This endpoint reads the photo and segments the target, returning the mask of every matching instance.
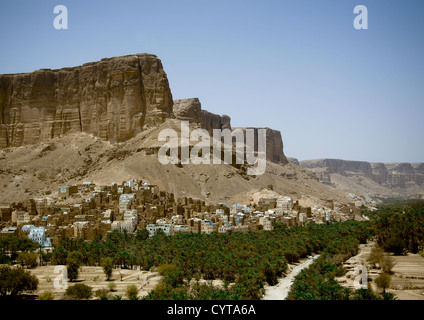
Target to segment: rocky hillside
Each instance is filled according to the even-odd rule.
[[[300,166],[314,172],[320,181],[327,184],[346,191],[367,194],[371,196],[378,195],[386,197],[424,197],[424,163],[372,163],[360,161],[350,161],[334,159],[318,159],[316,160],[299,161]],[[297,159],[290,159],[291,162],[296,163]]]
[[[287,195],[300,200],[301,205],[310,206],[332,199],[337,204],[351,201],[346,193],[320,183],[314,173],[289,163],[283,152],[283,142],[280,131],[267,128],[266,144],[267,164],[265,173],[259,176],[246,175],[246,165],[209,164],[189,165],[174,164],[162,165],[158,159],[158,152],[163,143],[158,141],[158,135],[164,129],[180,130],[182,121],[189,121],[191,128],[203,128],[210,132],[214,129],[231,129],[231,118],[226,115],[217,115],[202,109],[200,101],[196,98],[173,101],[167,77],[161,62],[156,56],[147,53],[104,59],[77,67],[54,70],[44,69],[25,74],[0,75],[0,205],[26,199],[55,194],[59,185],[81,183],[88,180],[101,184],[109,184],[134,178],[146,180],[179,197],[189,196],[213,202],[235,203],[252,201],[272,184],[275,194]]]
[[[157,151],[161,145],[157,139],[159,132],[167,127],[179,132],[180,121],[176,119],[169,119],[160,125],[146,130],[125,142],[113,144],[89,134],[74,132],[42,142],[25,146],[0,150],[0,206],[19,200],[43,196],[55,196],[59,185],[70,185],[87,181],[93,181],[97,184],[110,184],[114,182],[121,182],[132,178],[146,180],[159,186],[161,190],[172,192],[178,197],[190,196],[196,198],[203,199],[208,202],[247,203],[256,199],[259,194],[271,184],[276,194],[287,195],[299,200],[305,206],[312,206],[316,204],[325,204],[327,199],[334,199],[336,204],[351,202],[346,193],[320,183],[312,172],[289,163],[284,165],[267,161],[266,173],[259,176],[247,176],[245,167],[220,164],[213,165],[199,164],[177,165],[173,164],[163,165],[158,161]]]

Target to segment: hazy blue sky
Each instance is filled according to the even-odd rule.
[[[424,162],[424,62],[424,1],[420,0],[327,0],[260,0],[182,0],[126,1],[2,0],[0,12],[0,73],[30,72],[42,68],[58,68],[77,65],[107,57],[146,52],[158,55],[168,75],[174,99],[199,97],[204,109],[219,114],[228,114],[232,119],[233,126],[267,126],[281,131],[286,155],[301,159],[328,158],[390,162]],[[360,3],[368,7],[369,30],[355,30],[353,8]],[[69,17],[69,30],[56,30],[53,26],[55,5],[67,5]]]

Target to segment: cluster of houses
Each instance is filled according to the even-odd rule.
[[[67,238],[80,238],[89,241],[114,230],[131,233],[146,229],[151,237],[160,232],[170,236],[179,233],[209,233],[244,232],[263,230],[273,230],[273,222],[283,222],[287,227],[309,223],[323,223],[350,218],[360,215],[360,210],[353,204],[334,210],[333,201],[329,201],[331,209],[304,207],[289,197],[276,197],[262,198],[255,204],[235,204],[230,206],[224,203],[208,204],[204,201],[187,197],[175,199],[174,194],[158,190],[157,186],[141,181],[130,180],[117,184],[99,186],[90,181],[75,186],[58,186],[57,198],[48,198],[32,199],[12,204],[7,207],[0,207],[0,239],[9,235],[25,236],[39,243],[41,247],[48,248]],[[84,199],[76,204],[63,205],[64,200],[72,198]]]

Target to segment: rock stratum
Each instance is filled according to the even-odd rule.
[[[198,126],[207,130],[212,137],[213,133],[213,129],[218,129],[222,130],[227,129],[241,129],[244,133],[246,129],[253,129],[255,142],[254,146],[255,150],[258,150],[257,141],[258,129],[262,128],[246,128],[248,127],[232,128],[231,123],[231,118],[227,115],[222,116],[202,110],[200,102],[198,98],[193,98],[189,99],[174,100],[173,112],[176,118],[183,121],[188,121],[191,123],[196,123]],[[268,128],[263,128],[266,129],[266,160],[276,163],[287,164],[288,162],[283,150],[283,140],[280,131]]]
[[[66,134],[72,130],[88,133],[112,142],[125,141],[139,133],[145,128],[161,123],[172,114],[173,101],[167,77],[161,62],[154,54],[136,54],[127,56],[103,59],[98,62],[87,63],[81,66],[56,70],[43,69],[30,73],[0,75],[0,148],[20,146],[39,142]]]
[[[422,198],[424,195],[424,163],[373,163],[361,161],[351,161],[335,159],[319,159],[315,160],[308,160],[297,162],[304,168],[313,171],[321,182],[346,191],[367,194],[371,196],[398,197],[413,197]],[[289,158],[291,162],[296,164],[296,159]]]
[[[60,137],[72,131],[87,133],[113,143],[125,141],[148,129],[159,125],[167,119],[173,118],[193,122],[212,133],[212,129],[231,129],[231,118],[226,115],[221,116],[202,109],[198,98],[173,100],[167,76],[158,57],[151,54],[136,54],[121,57],[105,58],[100,61],[87,63],[81,66],[54,70],[43,69],[30,73],[0,75],[0,148],[15,147],[42,142],[56,137]],[[283,151],[281,132],[267,128],[267,159],[274,162],[288,163]]]
[[[182,121],[189,121],[191,129],[202,128],[212,133],[214,129],[233,129],[229,115],[219,115],[203,110],[198,98],[173,100],[169,83],[161,62],[154,54],[138,54],[121,57],[108,58],[80,66],[55,70],[43,69],[30,73],[0,75],[0,186],[0,204],[6,204],[31,198],[56,194],[58,185],[68,185],[91,181],[100,184],[118,183],[132,178],[146,180],[179,197],[193,197],[213,202],[244,203],[252,201],[272,184],[275,193],[292,196],[308,207],[320,202],[327,203],[327,199],[334,199],[336,203],[345,203],[351,200],[345,193],[320,183],[312,172],[291,164],[284,154],[281,132],[266,127],[267,164],[266,172],[259,176],[246,175],[246,165],[211,164],[163,165],[158,161],[158,150],[164,143],[158,141],[159,133],[166,129],[180,130]],[[260,128],[239,128],[243,130],[254,129],[256,134]]]

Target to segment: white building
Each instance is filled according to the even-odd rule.
[[[31,230],[32,228],[36,228],[35,227],[34,225],[23,225],[21,229],[22,232],[27,232]]]
[[[283,196],[285,197],[279,197],[277,200],[277,208],[281,208],[284,211],[291,211],[293,208],[293,200],[289,197]]]
[[[124,220],[122,221],[115,221],[111,223],[111,230],[117,230],[121,232],[133,233],[135,230],[138,224],[138,219],[137,210],[133,209],[134,210],[125,210],[124,216]],[[110,224],[110,220],[104,222],[106,223],[109,221]]]
[[[127,231],[133,233],[136,228],[138,224],[138,219],[137,210],[133,209],[134,210],[126,210],[124,214],[124,219],[125,227],[127,230]]]
[[[45,247],[50,247],[52,246],[50,238],[45,239],[45,228],[43,227],[39,227],[31,226],[33,227],[29,229],[30,233],[29,232],[28,238],[35,242],[37,242],[40,246]]]
[[[149,237],[153,237],[159,230],[164,232],[166,236],[167,235],[170,236],[172,232],[172,224],[148,224],[146,228],[149,233]]]
[[[135,183],[134,179],[132,179],[127,181],[123,184],[125,185],[123,186],[130,187],[133,191],[135,187]]]
[[[133,193],[131,194],[121,194],[120,198],[119,199],[119,212],[124,212],[130,208],[132,204],[135,199],[135,194]]]
[[[259,225],[261,225],[263,226],[263,230],[269,231],[273,230],[272,221],[271,217],[267,216],[263,216],[259,218]]]
[[[176,215],[171,217],[171,223],[174,225],[179,225],[183,224],[183,216],[181,215]]]

